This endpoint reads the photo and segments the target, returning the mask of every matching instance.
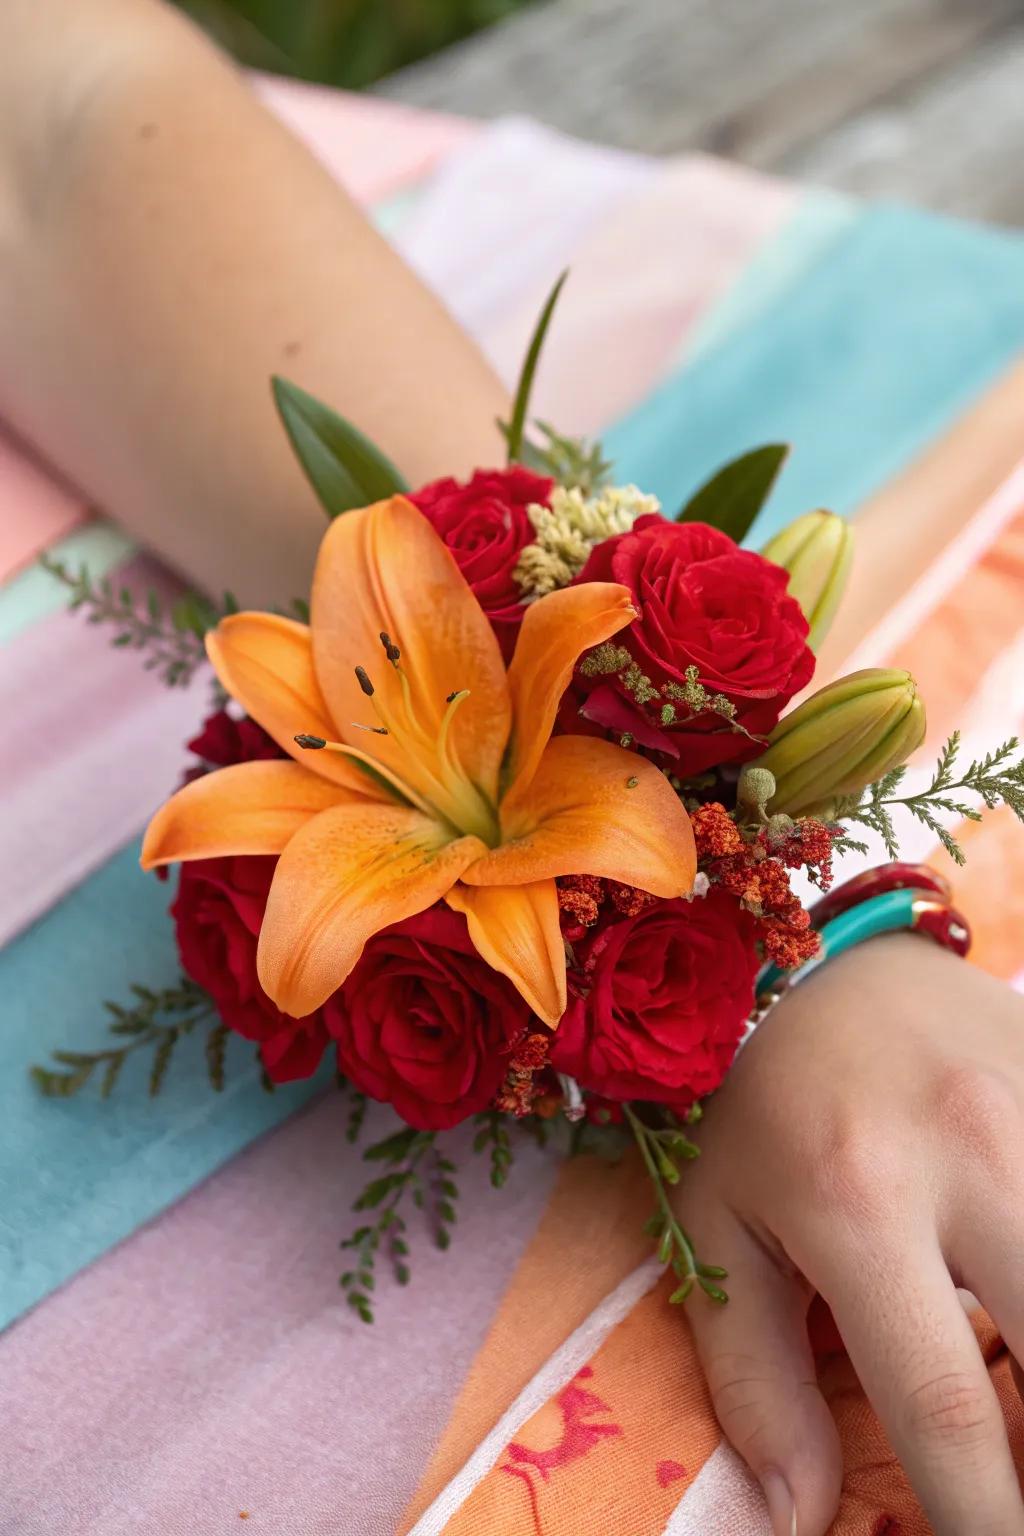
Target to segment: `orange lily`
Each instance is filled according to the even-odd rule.
[[[695,853],[689,819],[664,775],[650,763],[610,742],[582,736],[551,736],[558,705],[579,655],[621,629],[634,615],[627,588],[595,582],[552,593],[528,607],[507,674],[491,626],[446,547],[411,502],[396,497],[337,518],[322,541],[313,583],[310,627],[266,612],[227,616],[207,638],[208,653],[222,685],[293,759],[242,763],[202,776],[175,794],[150,821],[142,849],[142,867],[223,855],[279,855],[257,949],[260,983],[282,1011],[301,1018],[318,1008],[346,979],[370,935],[443,899],[467,918],[470,938],[485,961],[512,981],[537,1015],[553,1028],[567,1005],[565,960],[555,879],[570,872],[613,878],[666,898],[686,894],[694,883]]]

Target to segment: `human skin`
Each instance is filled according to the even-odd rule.
[[[842,1468],[836,1426],[817,1387],[806,1327],[806,1311],[815,1290],[828,1302],[851,1359],[938,1536],[1009,1536],[1024,1531],[1024,1507],[997,1398],[955,1287],[964,1287],[983,1302],[1016,1358],[1024,1355],[1024,1289],[1019,1272],[1024,1243],[1024,998],[916,934],[876,939],[832,962],[789,995],[750,1042],[707,1111],[700,1135],[702,1154],[680,1185],[678,1209],[706,1259],[728,1269],[728,1305],[691,1304],[688,1314],[722,1427],[765,1487],[777,1534],[807,1536],[823,1536],[837,1510]]]
[[[352,418],[418,482],[501,460],[494,418],[507,408],[502,390],[471,345],[319,167],[255,102],[231,68],[175,14],[151,0],[5,0],[0,68],[0,413],[109,513],[199,584],[266,606],[305,592],[324,521],[271,413],[267,377],[281,370]],[[841,1470],[835,1428],[814,1383],[804,1319],[812,1285],[831,1303],[850,1353],[940,1536],[995,1536],[1024,1530],[1024,1514],[997,1405],[952,1286],[960,1280],[982,1298],[1018,1355],[1024,1348],[1024,1317],[1013,1268],[1024,1237],[1024,1002],[975,970],[917,938],[881,939],[825,968],[781,1006],[745,1052],[705,1118],[702,1157],[684,1180],[680,1202],[704,1254],[729,1268],[730,1305],[688,1308],[725,1430],[767,1485],[779,1536],[821,1534],[835,1511]]]
[[[494,421],[508,411],[504,391],[473,345],[315,160],[261,107],[234,68],[177,13],[153,0],[5,0],[0,58],[0,415],[104,509],[190,578],[215,594],[229,587],[246,606],[272,606],[306,594],[324,518],[291,453],[272,406],[269,376],[282,372],[354,421],[399,464],[412,484],[502,460],[503,447]]]

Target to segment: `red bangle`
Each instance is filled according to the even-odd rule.
[[[929,866],[897,862],[892,862],[862,872],[826,894],[810,909],[812,927],[817,929],[849,909],[876,896],[893,890],[908,889],[936,895],[939,905],[947,907],[952,899],[952,890],[948,880]]]

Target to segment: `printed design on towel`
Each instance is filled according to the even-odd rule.
[[[594,1367],[586,1364],[530,1425],[539,1431],[542,1439],[553,1428],[552,1419],[557,1417],[559,1432],[554,1443],[535,1448],[515,1440],[508,1445],[500,1470],[520,1480],[527,1491],[536,1536],[545,1536],[536,1490],[536,1480],[547,1481],[554,1472],[588,1455],[606,1439],[623,1433],[621,1425],[598,1416],[611,1414],[613,1410],[597,1394],[581,1384],[594,1376]]]

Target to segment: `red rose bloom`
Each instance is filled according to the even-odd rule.
[[[547,504],[554,482],[516,465],[502,471],[477,471],[466,485],[449,478],[431,483],[410,497],[448,547],[492,625],[507,664],[511,658],[524,610],[521,594],[513,573],[523,548],[535,540],[535,531],[525,509],[532,503]]]
[[[532,1015],[514,987],[479,956],[470,942],[465,919],[441,905],[372,936],[340,993],[341,1008],[331,1011],[327,1024],[337,1039],[339,1067],[356,1087],[376,1099],[391,1103],[405,1122],[422,1130],[445,1129],[488,1107],[505,1078],[512,1048],[526,1034]]]
[[[238,856],[185,862],[181,868],[176,899],[171,908],[182,966],[187,974],[211,995],[223,1024],[243,1037],[257,1042],[268,1077],[279,1082],[310,1076],[318,1066],[329,1038],[320,1012],[299,1021],[279,1011],[260,986],[256,968],[257,941],[276,861],[273,857]],[[285,755],[264,729],[248,716],[237,718],[223,708],[210,715],[188,747],[203,763],[219,768],[246,761],[281,758]],[[197,765],[186,774],[186,780],[202,775],[207,769]]]
[[[554,1037],[549,1058],[556,1069],[575,1078],[583,1088],[611,1100],[638,1099],[684,1106],[718,1088],[731,1063],[754,999],[754,981],[759,965],[756,947],[756,919],[726,893],[713,888],[704,899],[663,901],[597,932],[576,956],[582,963],[587,991],[572,998]]]
[[[187,743],[188,749],[205,763],[218,767],[224,767],[246,761],[282,758],[286,755],[269,734],[254,720],[247,716],[236,718],[225,709],[220,709],[206,718],[199,734]]]
[[[640,616],[613,641],[624,646],[658,693],[657,699],[639,703],[618,675],[576,676],[577,701],[584,718],[615,733],[632,732],[639,745],[669,755],[678,774],[693,777],[720,763],[742,761],[756,755],[759,746],[714,713],[689,714],[685,703],[675,702],[677,720],[666,723],[661,713],[674,688],[684,687],[687,667],[696,666],[699,681],[710,694],[723,693],[736,707],[736,722],[756,736],[770,733],[788,700],[811,680],[815,660],[807,644],[808,624],[797,602],[787,594],[787,573],[752,551],[741,550],[729,536],[701,523],[675,524],[655,514],[639,518],[631,532],[609,538],[594,548],[577,581],[617,581],[629,588]]]
[[[177,895],[171,909],[182,966],[186,973],[210,994],[225,1025],[245,1038],[258,1042],[268,1076],[279,1082],[310,1076],[317,1068],[329,1039],[321,1011],[299,1021],[280,1012],[261,988],[256,971],[257,943],[276,858],[250,856],[207,859],[182,864]]]

